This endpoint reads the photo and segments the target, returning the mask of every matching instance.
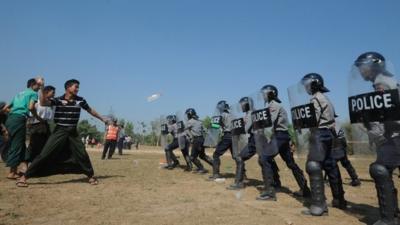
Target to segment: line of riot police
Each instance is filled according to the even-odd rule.
[[[226,189],[235,190],[245,188],[246,172],[245,165],[248,160],[257,154],[264,186],[264,190],[256,200],[277,201],[276,191],[281,187],[278,167],[274,159],[278,154],[291,171],[300,190],[292,193],[298,197],[309,198],[311,203],[309,208],[301,213],[305,215],[318,216],[328,215],[326,199],[323,171],[328,179],[332,195],[332,206],[344,210],[348,208],[340,170],[338,166],[338,161],[342,162],[352,179],[351,186],[360,186],[361,183],[356,172],[347,157],[347,145],[345,135],[337,121],[334,106],[326,94],[329,90],[325,85],[323,77],[317,73],[308,73],[298,83],[288,88],[288,92],[294,133],[290,132],[290,124],[287,112],[281,104],[277,88],[270,84],[264,86],[254,94],[245,96],[231,106],[225,101],[219,101],[209,127],[206,132],[194,108],[187,109],[183,118],[179,113],[165,117],[161,132],[161,138],[165,151],[168,169],[173,169],[180,164],[172,150],[180,148],[187,164],[185,171],[193,171],[192,164],[196,166],[194,172],[203,174],[207,172],[198,157],[212,167],[212,174],[208,180],[216,180],[224,177],[220,172],[221,156],[229,150],[236,165],[235,182]],[[362,129],[351,129],[353,133],[350,137],[363,137],[367,141],[375,145],[378,159],[370,165],[370,175],[375,180],[380,212],[380,218],[374,225],[387,225],[398,224],[400,213],[398,207],[397,192],[392,177],[393,170],[400,166],[400,108],[399,79],[391,70],[388,62],[380,53],[368,52],[359,56],[353,64],[349,79],[349,105],[350,122],[356,127],[362,126]],[[293,146],[296,142],[296,148],[308,151],[305,168],[310,182],[310,187],[303,172],[297,164],[293,155]],[[216,148],[211,159],[205,152],[206,147]],[[167,134],[173,135],[172,141],[167,145]],[[189,155],[190,142],[193,147]]]

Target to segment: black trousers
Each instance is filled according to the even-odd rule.
[[[169,151],[173,152],[175,150],[179,148],[178,138],[174,138],[172,142],[168,145],[167,146],[165,149],[165,151]],[[181,149],[181,151],[184,156],[188,156],[189,154],[189,150],[188,145],[185,149]]]
[[[344,199],[344,193],[341,174],[337,164],[337,160],[332,156],[332,151],[333,137],[332,132],[328,129],[319,129],[316,131],[312,132],[312,136],[313,140],[310,145],[310,151],[308,157],[308,162],[314,162],[318,163],[325,172],[328,177],[332,194],[335,199]],[[313,186],[320,185],[315,182],[320,182],[319,179],[322,181],[322,171],[319,171],[317,176],[314,174],[309,173],[310,177],[310,181],[312,188],[313,193]]]
[[[118,154],[121,155],[123,154],[124,142],[124,138],[120,138],[118,141],[117,146],[118,150]],[[115,152],[115,148],[114,147],[113,153]]]
[[[26,161],[29,162],[33,162],[34,159],[40,154],[46,143],[50,135],[50,129],[48,123],[37,123],[39,124],[34,124],[29,127],[30,138],[30,142],[28,148],[27,147]]]
[[[259,156],[258,162],[261,168],[265,170],[265,172],[273,176],[273,177],[275,184],[280,184],[279,168],[276,163],[276,162],[273,157],[268,157],[264,155],[259,155],[258,158]],[[246,161],[250,159],[255,155],[257,154],[256,146],[254,137],[255,136],[251,135],[248,140],[248,145],[241,151],[240,156],[243,161]]]
[[[50,136],[40,155],[36,158],[29,167],[25,175],[27,178],[34,177],[40,177],[61,174],[84,174],[89,177],[91,177],[95,174],[88,154],[75,126],[71,127],[56,126],[55,130]]]
[[[202,137],[194,137],[193,140],[191,152],[190,157],[191,155],[192,160],[195,159],[196,159],[201,155],[199,154],[205,155],[205,150],[203,146],[204,142],[204,138]]]
[[[219,159],[226,151],[230,150],[232,156],[233,158],[232,149],[232,136],[230,132],[225,132],[223,136],[221,141],[218,144],[214,152],[213,157],[215,161],[215,159],[219,160]]]
[[[106,142],[105,142],[103,151],[102,156],[102,160],[103,158],[104,160],[107,154],[108,151],[108,155],[107,157],[110,159],[112,156],[115,150],[117,143],[117,141],[115,140],[106,140]]]

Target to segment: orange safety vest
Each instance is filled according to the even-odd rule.
[[[111,125],[108,128],[108,129],[106,137],[107,140],[115,140],[116,142],[117,138],[119,129],[119,127]]]

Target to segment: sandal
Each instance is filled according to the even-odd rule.
[[[99,183],[97,179],[93,177],[91,178],[90,178],[88,182],[89,182],[90,185],[98,185]]]
[[[16,184],[17,187],[23,188],[27,188],[28,186],[27,182],[23,181],[17,181]]]
[[[16,180],[20,178],[20,176],[15,174],[15,175],[10,176],[10,175],[6,177],[7,179],[12,180]]]

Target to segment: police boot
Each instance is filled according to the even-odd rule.
[[[296,165],[296,167],[292,169],[292,172],[298,185],[300,188],[300,190],[293,193],[293,195],[299,197],[303,197],[307,198],[311,196],[311,192],[307,184],[307,181],[302,170]]]
[[[172,160],[168,151],[165,151],[166,163],[166,165],[162,168],[167,169],[168,169],[171,164],[172,164]]]
[[[260,196],[256,198],[256,200],[265,201],[277,201],[275,189],[273,185],[274,181],[273,180],[273,175],[269,173],[267,169],[266,169],[264,165],[262,168],[262,174],[264,186],[264,190],[260,195]]]
[[[192,162],[190,158],[191,157],[187,155],[185,156],[184,157],[184,158],[186,162],[187,165],[185,169],[183,170],[186,172],[191,172],[193,168]]]
[[[398,223],[396,216],[397,214],[397,203],[395,202],[397,198],[395,196],[396,193],[391,175],[385,166],[375,163],[370,166],[370,176],[374,179],[376,187],[379,204],[380,214],[380,220],[373,224],[376,225],[397,225]]]
[[[176,157],[174,153],[172,151],[168,151],[169,156],[172,162],[173,163],[169,165],[168,168],[169,169],[171,170],[177,167],[178,165],[179,167],[179,162]]]
[[[394,191],[395,189],[394,194],[396,207],[395,207],[396,209],[396,213],[395,215],[399,220],[400,216],[400,210],[398,204],[398,191],[395,187]]]
[[[237,161],[236,159],[236,174],[234,184],[233,184],[226,188],[229,190],[237,190],[242,189],[244,188],[244,184],[243,182],[245,170],[244,167],[245,165],[243,160],[242,159],[238,159]]]
[[[332,203],[332,207],[337,208],[344,210],[347,209],[347,202],[344,197],[344,193],[342,181],[340,175],[338,178],[334,179],[329,179],[331,191],[332,191],[333,200]]]
[[[220,174],[220,163],[221,163],[219,158],[214,158],[213,163],[213,175],[209,177],[209,180],[212,181],[219,178],[223,178],[222,177]]]
[[[211,166],[213,166],[213,162],[212,158],[206,155],[204,155],[204,157],[203,155],[201,159],[205,161],[205,162]]]
[[[275,161],[272,168],[273,168],[273,186],[277,189],[281,188],[282,186],[279,173],[279,169],[276,164]]]
[[[198,158],[192,158],[192,160],[193,164],[198,168],[193,172],[195,173],[204,174],[208,172],[209,171],[205,170],[202,164]]]
[[[346,166],[346,169],[348,173],[352,180],[350,184],[351,186],[356,187],[361,185],[361,181],[360,181],[356,172],[354,168],[351,164],[350,164]]]
[[[307,174],[308,172],[310,178],[311,194],[311,205],[309,209],[307,210],[302,212],[302,214],[306,215],[317,216],[323,216],[323,215],[328,213],[328,209],[326,203],[325,195],[324,190],[324,183],[323,179],[322,170],[320,163],[312,161],[308,161],[310,162],[307,162]]]

